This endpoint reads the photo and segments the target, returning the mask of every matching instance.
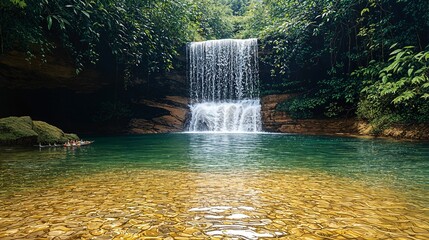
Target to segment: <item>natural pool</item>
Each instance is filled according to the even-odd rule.
[[[399,142],[384,140],[272,134],[186,134],[175,134],[96,138],[92,146],[73,149],[20,149],[0,148],[0,239],[209,239],[262,239],[266,238],[301,239],[429,239],[429,143]]]

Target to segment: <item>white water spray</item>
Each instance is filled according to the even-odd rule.
[[[188,56],[188,76],[190,84],[191,107],[191,119],[189,127],[189,131],[234,132],[257,132],[261,131],[261,106],[259,100],[258,52],[257,39],[236,40],[230,39],[190,43],[187,50]]]

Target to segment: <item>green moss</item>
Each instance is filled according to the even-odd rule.
[[[65,137],[67,140],[65,141],[72,140],[80,140],[80,138],[75,134],[65,133]]]
[[[30,117],[26,116],[27,117],[12,117],[4,118],[0,119],[0,145],[34,145],[40,143],[44,144],[63,143],[69,140],[77,140],[80,138],[75,134],[66,134],[60,129],[45,122],[41,121],[33,121]]]
[[[4,118],[0,119],[0,144],[7,145],[28,145],[36,143],[38,134],[33,130],[33,122],[30,117],[26,116],[27,117],[12,117]]]
[[[54,126],[42,121],[33,121],[34,127],[35,132],[38,134],[38,142],[44,144],[63,143],[69,140],[77,140],[80,138],[75,134],[66,134],[60,129]]]

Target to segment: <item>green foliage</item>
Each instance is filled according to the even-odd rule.
[[[429,51],[425,51],[415,52],[415,47],[407,46],[407,47],[395,49],[390,54],[389,62],[384,64],[377,64],[374,62],[367,67],[355,72],[363,79],[365,79],[362,91],[362,100],[359,104],[358,111],[358,116],[363,119],[369,120],[377,129],[382,129],[394,123],[420,123],[429,122],[429,101],[426,100],[429,96]]]
[[[339,0],[335,1],[315,0],[164,0],[97,0],[93,1],[77,0],[9,0],[0,2],[0,36],[1,52],[16,49],[27,51],[29,60],[36,58],[46,61],[46,55],[55,48],[65,48],[76,60],[76,73],[82,71],[85,67],[99,63],[101,57],[110,59],[118,77],[124,80],[124,86],[130,86],[151,74],[171,70],[174,66],[173,61],[187,41],[237,37],[241,38],[256,37],[260,39],[261,72],[265,74],[261,81],[262,93],[296,93],[297,97],[289,100],[279,106],[279,110],[283,110],[298,118],[348,116],[356,113],[360,117],[376,123],[379,127],[400,122],[428,122],[428,100],[429,96],[428,63],[429,28],[429,5],[427,0]],[[106,112],[99,115],[113,119],[122,118]],[[110,109],[115,108],[115,104],[110,104]],[[414,46],[400,48],[396,46]],[[396,43],[394,49],[389,48]]]
[[[27,6],[24,0],[10,0],[11,3],[21,8],[23,8]]]
[[[316,86],[312,90],[291,99],[287,100],[281,104],[279,106],[278,110],[285,111],[293,117],[296,118],[322,118],[326,117],[330,118],[335,117],[347,117],[354,112],[356,102],[358,101],[359,97],[360,82],[353,78],[353,81],[346,81],[342,78],[334,78],[318,82]]]
[[[348,56],[339,56],[340,49],[335,49],[342,46],[345,40],[337,37],[339,35],[348,35],[352,30],[354,12],[346,10],[359,3],[351,1],[330,2],[318,1],[277,1],[266,1],[252,4],[247,14],[253,14],[253,18],[249,17],[249,21],[246,26],[250,26],[254,31],[247,31],[241,32],[246,36],[250,36],[256,33],[262,40],[262,60],[271,70],[271,79],[263,79],[262,86],[286,86],[285,92],[301,92],[301,96],[284,105],[283,110],[295,112],[292,116],[301,117],[334,117],[348,114],[357,102],[359,90],[359,82],[349,76],[352,69]],[[302,114],[297,111],[307,112]]]
[[[279,92],[298,93],[297,97],[282,104],[279,108],[298,118],[319,117],[334,117],[354,114],[359,105],[358,115],[362,116],[374,114],[378,116],[389,115],[391,121],[381,121],[379,122],[422,121],[427,98],[427,62],[422,62],[426,55],[423,49],[429,42],[427,35],[429,28],[429,3],[425,0],[345,0],[333,1],[311,0],[307,1],[291,0],[265,0],[252,2],[244,15],[244,30],[237,35],[248,37],[260,37],[262,45],[261,55],[265,68],[271,72],[271,77],[263,78],[261,85],[265,92],[275,92],[274,86]],[[410,47],[389,54],[389,47],[395,42],[403,46],[412,45],[420,52],[416,53]],[[372,93],[380,95],[376,102],[372,97]],[[408,114],[398,114],[399,110]],[[366,119],[375,119],[373,115]]]
[[[413,45],[401,49],[397,49],[392,52],[389,60],[390,64],[380,71],[380,75],[381,81],[377,81],[374,85],[379,91],[381,97],[393,98],[392,103],[396,105],[402,104],[406,106],[412,105],[421,98],[425,99],[425,100],[429,98],[429,51],[422,51],[415,54]]]
[[[269,14],[267,10],[264,6],[262,2],[258,1],[251,1],[247,7],[245,12],[240,20],[241,28],[236,34],[237,37],[242,38],[257,38],[263,30],[268,24],[269,18],[270,20]]]
[[[197,29],[198,35],[197,40],[202,40],[217,39],[228,38],[232,36],[233,29],[232,14],[232,9],[225,4],[220,4],[215,0],[198,0],[192,5],[193,9],[193,22],[198,26]]]
[[[247,6],[251,3],[249,2],[254,2],[251,0],[219,0],[217,2],[227,6],[230,8],[235,16],[240,16],[244,15],[247,10]]]
[[[105,62],[113,62],[117,77],[124,80],[124,86],[130,86],[151,74],[171,70],[173,66],[173,59],[178,55],[178,51],[189,41],[229,37],[232,32],[232,25],[228,17],[232,15],[232,11],[225,5],[219,5],[213,0],[175,0],[171,1],[159,0],[145,0],[141,1],[131,0],[97,0],[93,1],[79,0],[60,0],[56,1],[44,0],[11,0],[1,4],[0,13],[0,31],[1,53],[10,50],[20,50],[28,53],[28,60],[36,58],[46,61],[46,55],[56,48],[65,49],[75,60],[76,74],[80,73],[86,67],[97,64],[103,55]]]
[[[316,117],[316,111],[321,105],[325,105],[328,99],[324,98],[317,98],[305,96],[300,96],[286,101],[282,103],[278,104],[276,110],[284,111],[288,112],[289,115],[294,118],[303,119],[312,118]]]

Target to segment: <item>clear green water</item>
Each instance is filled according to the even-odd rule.
[[[101,171],[110,171],[116,169],[132,169],[137,168],[218,173],[227,172],[258,171],[308,169],[364,181],[368,184],[386,184],[393,188],[429,190],[429,143],[409,142],[397,142],[389,140],[327,137],[277,134],[168,134],[114,137],[96,137],[94,145],[75,149],[51,148],[31,148],[27,149],[11,148],[0,148],[0,188],[2,192],[18,188],[50,183],[57,179],[70,176],[77,177]]]
[[[384,140],[307,136],[278,134],[172,134],[117,137],[96,137],[93,145],[74,149],[0,148],[0,239],[207,239],[264,239],[275,238],[300,239],[429,239],[429,143],[409,142],[399,142]]]
[[[387,184],[391,187],[413,189],[418,188],[429,189],[429,143],[409,142],[400,142],[389,140],[327,137],[278,134],[192,134],[180,133],[136,136],[91,138],[96,142],[91,146],[73,149],[61,148],[31,148],[27,149],[13,148],[1,148],[0,157],[0,188],[3,193],[20,187],[31,187],[51,182],[63,177],[85,175],[109,169],[119,170],[141,168],[220,173],[225,172],[282,170],[308,169],[364,181],[368,184]]]

